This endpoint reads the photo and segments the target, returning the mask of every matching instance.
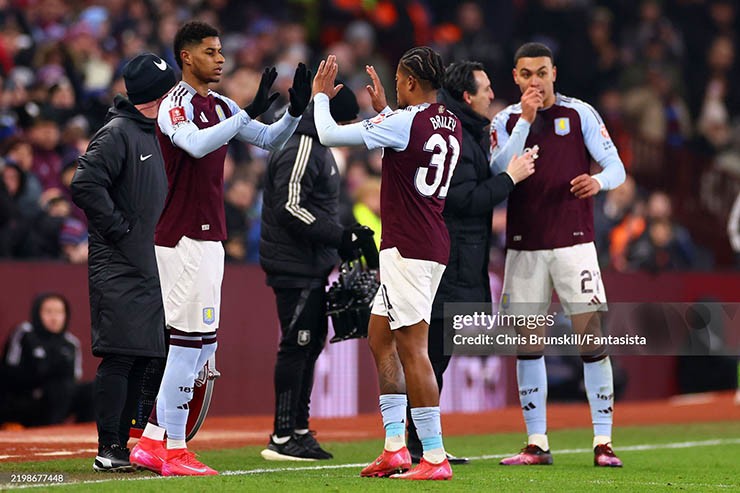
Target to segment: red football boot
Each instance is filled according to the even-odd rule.
[[[406,447],[403,447],[397,451],[391,452],[386,450],[374,461],[363,469],[360,473],[361,477],[386,477],[396,473],[404,472],[410,469],[412,463],[410,453]]]
[[[500,465],[551,465],[553,462],[552,454],[548,451],[544,451],[538,446],[533,444],[529,444],[521,450],[518,454],[500,461]]]
[[[164,441],[160,441],[145,437],[142,437],[132,450],[130,454],[130,463],[138,468],[142,468],[150,470],[158,474],[162,474],[162,466],[166,459],[166,450]]]
[[[610,444],[603,444],[595,446],[594,450],[594,465],[602,467],[622,467],[623,465],[622,461],[616,456],[612,449]]]
[[[161,476],[198,476],[217,475],[218,472],[197,460],[195,454],[184,447],[183,449],[175,449],[167,451],[167,457],[162,467]]]
[[[418,466],[404,473],[394,474],[389,477],[392,479],[419,480],[446,480],[451,479],[453,475],[451,467],[447,458],[440,463],[436,464],[427,461],[422,457]]]

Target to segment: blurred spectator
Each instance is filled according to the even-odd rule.
[[[8,186],[21,215],[25,217],[31,217],[36,214],[40,206],[39,202],[42,190],[40,181],[32,171],[33,165],[33,150],[29,141],[19,137],[11,137],[5,142],[3,154],[7,164],[14,168],[18,175],[16,178],[17,182],[17,187]],[[6,185],[9,185],[7,180],[13,177],[4,177],[6,180]]]
[[[248,217],[249,209],[253,206],[255,197],[255,184],[245,178],[238,178],[231,181],[225,193],[225,214],[228,239],[224,243],[226,260],[232,262],[245,262],[247,257],[247,235],[250,228]]]
[[[648,222],[646,231],[640,238],[630,245],[628,255],[628,262],[631,268],[655,272],[669,270],[685,269],[691,266],[689,261],[682,253],[675,239],[674,231],[670,222],[664,219]]]
[[[594,217],[595,243],[599,258],[600,265],[605,266],[615,259],[623,258],[628,242],[640,236],[645,223],[635,231],[632,223],[636,196],[636,187],[634,179],[628,174],[623,184],[618,187],[607,192],[596,196],[595,200]],[[614,264],[621,267],[622,263],[618,260]],[[618,270],[624,270],[618,266]]]
[[[498,33],[490,28],[489,23],[490,19],[485,18],[482,6],[478,2],[467,1],[460,4],[457,11],[457,23],[460,33],[460,39],[451,46],[446,61],[448,62],[468,60],[476,60],[489,69],[493,81],[510,79],[510,60],[502,45],[493,38]],[[501,17],[505,17],[509,9],[505,8],[496,9],[497,23],[503,24]],[[502,92],[506,93],[508,85],[500,84]],[[500,85],[496,85],[497,97],[504,96],[498,94]],[[509,97],[519,97],[512,92]],[[505,2],[498,2],[500,7]]]
[[[57,147],[60,141],[61,134],[58,126],[54,121],[44,117],[39,117],[33,124],[29,132],[29,138],[33,147],[33,164],[32,170],[40,180],[43,190],[47,190],[51,188],[58,188],[60,185],[60,174],[62,167],[61,157],[57,151]]]
[[[69,303],[61,294],[39,294],[33,302],[29,321],[21,323],[10,335],[5,345],[0,371],[4,383],[0,390],[2,397],[0,404],[0,423],[14,422],[27,426],[49,425],[63,422],[71,415],[75,415],[77,422],[93,421],[93,391],[92,382],[82,383],[82,359],[79,340],[67,330],[70,317]]]
[[[630,267],[634,269],[644,269],[652,271],[689,269],[695,267],[696,250],[693,242],[687,230],[682,226],[674,222],[672,216],[672,206],[670,197],[662,191],[652,193],[648,199],[645,212],[646,224],[644,233],[628,247],[627,259]]]
[[[35,179],[34,175],[25,172],[16,164],[11,161],[5,163],[2,173],[2,177],[6,190],[13,202],[16,210],[21,217],[28,218],[34,217],[40,210],[38,191],[32,191]],[[36,186],[39,183],[35,181]]]
[[[582,87],[578,92],[581,99],[588,100],[595,100],[602,91],[618,80],[620,74],[623,69],[620,56],[619,49],[615,43],[613,31],[613,14],[607,9],[602,6],[593,10],[590,14],[587,29],[588,40],[585,48],[588,52],[586,58],[595,62],[587,64],[583,67],[584,72],[581,77]],[[614,138],[615,127],[607,123],[610,132]],[[618,142],[614,142],[621,154],[624,148]]]
[[[60,232],[59,240],[62,256],[69,262],[75,264],[86,264],[88,259],[88,235],[87,228],[84,223],[76,219],[70,217],[65,219],[64,223]]]
[[[662,7],[663,3],[659,0],[643,0],[640,5],[639,12],[639,19],[637,25],[627,28],[625,34],[625,47],[627,51],[628,59],[631,62],[638,60],[641,53],[651,49],[651,44],[655,48],[656,43],[661,46],[660,50],[665,52],[666,59],[679,61],[684,54],[684,43],[680,32],[664,14]]]

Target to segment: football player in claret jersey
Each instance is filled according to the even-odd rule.
[[[571,317],[574,332],[601,335],[600,312],[606,310],[606,297],[593,241],[593,196],[601,190],[608,190],[618,186],[626,179],[623,164],[600,116],[588,103],[553,92],[556,73],[552,53],[548,47],[539,43],[526,43],[515,54],[513,76],[522,93],[521,102],[508,107],[495,116],[492,123],[492,167],[494,172],[502,171],[513,154],[520,154],[524,148],[539,147],[536,173],[516,187],[509,196],[507,214],[507,248],[501,308],[515,314],[547,313],[554,287],[565,312]],[[547,379],[542,347],[530,346],[521,349],[517,361],[517,375],[520,398],[528,434],[527,446],[518,454],[500,462],[506,465],[552,464],[546,432],[546,409]],[[614,400],[611,363],[605,347],[581,347],[585,385],[594,427],[594,465],[620,467],[623,463],[612,453],[611,442]],[[601,166],[601,172],[590,176],[591,158]]]
[[[217,30],[203,22],[189,22],[178,30],[174,43],[175,57],[183,72],[182,80],[167,94],[160,107],[158,117],[158,134],[169,184],[169,191],[155,234],[155,247],[165,312],[165,319],[170,335],[170,347],[155,408],[141,440],[130,454],[132,462],[165,475],[209,475],[218,473],[197,460],[186,448],[185,429],[196,376],[216,350],[216,336],[220,315],[220,294],[224,265],[224,251],[221,242],[226,239],[223,187],[223,171],[228,142],[234,138],[271,150],[280,149],[294,132],[310,99],[310,72],[300,63],[290,91],[290,105],[286,114],[271,126],[254,120],[267,110],[278,94],[268,94],[277,75],[274,68],[265,70],[253,101],[243,109],[230,99],[209,89],[209,84],[221,81],[224,59]]]
[[[435,100],[444,72],[440,55],[428,47],[417,47],[406,52],[399,62],[396,74],[397,99],[400,109],[394,112],[385,105],[384,91],[372,67],[366,67],[375,85],[367,87],[376,110],[384,108],[375,118],[339,127],[329,114],[329,100],[342,86],[333,87],[338,65],[332,55],[320,64],[313,85],[317,131],[322,144],[329,146],[364,145],[369,149],[383,148],[382,169],[381,210],[383,228],[380,251],[380,288],[374,303],[369,328],[369,343],[377,366],[380,386],[380,408],[386,433],[384,452],[361,472],[361,476],[407,479],[449,479],[453,475],[442,443],[438,387],[427,352],[427,342],[432,303],[449,255],[449,237],[442,215],[443,205],[460,151],[462,131],[459,119]],[[406,472],[411,466],[411,459],[405,443],[406,394],[424,451],[419,466]]]

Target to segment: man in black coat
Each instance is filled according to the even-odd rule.
[[[134,57],[125,67],[123,73],[128,99],[118,95],[108,113],[105,125],[93,137],[85,154],[81,156],[71,186],[73,200],[87,215],[89,226],[89,281],[93,355],[103,358],[96,373],[96,416],[99,450],[93,466],[96,471],[127,470],[131,468],[126,446],[130,423],[139,398],[140,380],[150,358],[165,358],[164,315],[154,247],[154,230],[164,205],[168,185],[162,156],[155,133],[157,111],[161,99],[176,83],[174,71],[159,57],[149,53]]]
[[[444,339],[452,335],[444,332],[444,303],[459,302],[491,302],[491,296],[488,269],[493,208],[507,197],[517,183],[534,173],[533,164],[522,157],[513,159],[504,173],[492,175],[489,166],[490,140],[488,130],[490,120],[487,113],[494,96],[489,79],[482,64],[477,62],[464,61],[451,64],[446,70],[442,88],[438,92],[438,100],[446,105],[460,120],[463,126],[463,138],[461,155],[452,178],[443,213],[450,237],[450,258],[433,302],[428,351],[440,391],[443,383],[443,374],[449,363],[451,356],[444,354]],[[418,462],[422,452],[422,448],[409,414],[409,428],[408,447],[414,462]],[[468,460],[447,455],[451,463],[464,463]]]
[[[343,228],[338,221],[338,205],[340,186],[340,175],[331,151],[319,142],[311,104],[306,111],[294,134],[283,148],[270,156],[265,180],[260,245],[260,263],[275,294],[282,335],[279,346],[274,378],[276,400],[274,430],[267,447],[261,454],[267,460],[331,459],[333,455],[321,448],[309,430],[309,409],[315,364],[325,344],[327,332],[326,297],[327,277],[339,260],[337,250],[344,259],[352,254],[353,233],[356,241],[372,241],[372,230],[358,227]],[[330,111],[336,120],[342,122],[354,120],[360,110],[353,92],[345,86],[331,102]]]

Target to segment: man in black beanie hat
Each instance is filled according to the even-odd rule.
[[[319,142],[311,103],[295,133],[281,150],[270,154],[265,180],[260,245],[260,263],[267,276],[267,284],[274,289],[282,335],[278,351],[274,379],[276,401],[274,431],[261,455],[267,460],[310,460],[331,459],[333,455],[321,448],[309,429],[309,408],[315,364],[325,344],[327,333],[326,297],[325,288],[328,276],[341,256],[344,260],[353,253],[353,236],[372,239],[373,231],[357,226],[343,229],[338,220],[338,203],[341,177],[331,151]],[[331,102],[330,111],[337,122],[349,122],[356,119],[359,109],[355,94],[345,86]]]
[[[162,98],[176,83],[173,69],[157,55],[146,53],[134,57],[124,68],[123,75],[128,97],[116,96],[106,118],[106,123],[93,137],[84,155],[80,157],[71,186],[73,200],[87,215],[89,227],[89,283],[92,329],[92,352],[102,359],[95,378],[95,412],[98,434],[98,453],[93,465],[95,471],[132,471],[127,446],[130,423],[136,412],[143,373],[152,358],[165,358],[164,313],[154,249],[154,231],[164,203],[168,188],[163,159],[155,132],[157,112]]]

